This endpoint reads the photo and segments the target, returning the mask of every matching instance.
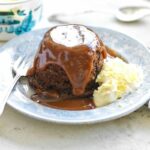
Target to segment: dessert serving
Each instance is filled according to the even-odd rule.
[[[143,76],[142,75],[142,70],[137,65],[128,64],[121,59],[121,57],[111,50],[106,47],[96,33],[84,26],[80,25],[63,25],[54,27],[45,33],[44,37],[40,45],[32,66],[28,71],[27,75],[30,86],[34,88],[35,94],[30,98],[39,103],[55,108],[73,110],[80,110],[91,109],[108,104],[120,98],[130,92],[141,84]],[[126,70],[129,73],[125,73]],[[124,73],[122,70],[125,69]]]

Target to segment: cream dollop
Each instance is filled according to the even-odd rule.
[[[94,47],[96,43],[94,42],[97,42],[95,33],[91,31],[84,26],[74,25],[61,25],[63,26],[59,26],[53,29],[50,33],[50,35],[54,42],[56,42],[56,43],[64,45],[68,47],[71,47],[83,44],[91,46],[93,49],[93,45]]]
[[[103,67],[101,71],[97,77],[96,82],[98,82],[100,86],[99,86],[97,90],[95,90],[93,96],[95,105],[98,107],[111,103],[120,98],[139,87],[143,80],[143,72],[141,68],[137,65],[124,62],[124,61],[119,58],[110,58],[104,61]]]

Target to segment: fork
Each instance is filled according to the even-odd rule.
[[[3,113],[4,109],[5,106],[9,97],[17,82],[21,77],[26,75],[27,71],[29,66],[27,61],[26,56],[22,56],[24,57],[19,57],[16,61],[13,66],[13,70],[14,70],[16,74],[11,83],[9,87],[8,86],[4,92],[4,95],[3,96],[0,100],[0,115]]]

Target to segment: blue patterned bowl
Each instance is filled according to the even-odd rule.
[[[41,0],[12,0],[14,1],[8,0],[4,0],[4,2],[0,2],[0,39],[1,41],[5,41],[10,39],[16,36],[29,31],[33,28],[40,19],[41,18],[42,10],[42,4]]]

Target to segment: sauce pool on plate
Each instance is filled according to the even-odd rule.
[[[62,100],[60,99],[59,101],[57,98],[58,97],[56,93],[54,92],[50,92],[51,95],[50,96],[54,98],[50,99],[42,96],[41,97],[38,95],[34,95],[32,98],[32,100],[38,103],[46,106],[52,108],[60,109],[65,110],[86,110],[95,109],[96,107],[93,101],[93,98],[92,97],[82,98],[65,98]],[[110,58],[111,57],[119,57],[123,58],[113,50],[107,47],[107,52]],[[55,99],[56,98],[56,101]]]
[[[96,108],[96,107],[92,99],[93,98],[84,98],[70,99],[66,99],[57,101],[49,102],[52,100],[43,100],[39,97],[38,96],[36,100],[33,101],[40,103],[38,104],[40,104],[53,108],[65,110],[87,110]]]

